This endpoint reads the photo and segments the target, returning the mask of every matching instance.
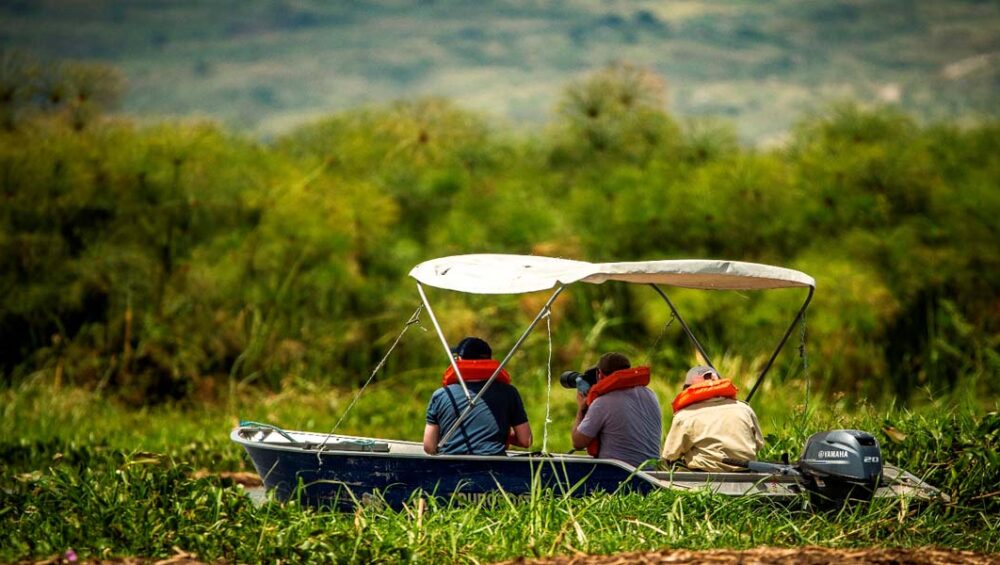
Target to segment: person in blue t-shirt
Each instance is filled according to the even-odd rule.
[[[438,444],[442,435],[450,430],[469,403],[450,365],[444,375],[442,387],[435,391],[428,404],[423,441],[424,452],[431,454],[504,455],[508,444],[528,448],[533,440],[529,422],[520,396],[516,388],[510,384],[510,377],[505,370],[501,370],[490,386],[446,443],[439,448]],[[451,350],[468,389],[474,399],[500,364],[492,358],[492,349],[483,339],[468,336]]]

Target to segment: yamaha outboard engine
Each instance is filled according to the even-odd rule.
[[[804,478],[814,504],[821,507],[839,507],[849,500],[870,500],[879,485],[882,473],[882,456],[876,437],[866,432],[855,430],[835,430],[813,434],[808,438],[801,458],[797,466]]]

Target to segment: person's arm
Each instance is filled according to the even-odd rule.
[[[594,437],[582,433],[579,429],[585,418],[588,411],[588,407],[586,403],[586,398],[577,392],[577,399],[578,409],[572,431],[571,435],[573,448],[578,450],[583,449],[593,441]]]
[[[661,456],[663,460],[669,463],[680,460],[687,449],[686,440],[685,427],[681,421],[675,416],[671,422],[671,426],[666,438]]]
[[[533,437],[529,422],[527,422],[517,425],[512,428],[511,439],[511,445],[526,448],[530,447],[533,441]]]
[[[431,424],[427,423],[425,427],[423,438],[423,446],[425,453],[432,455],[437,454],[439,437],[440,437],[440,433],[439,426],[435,424]]]
[[[425,419],[425,428],[423,436],[423,448],[425,452],[430,455],[438,454],[438,444],[440,437],[440,426],[438,418],[438,405],[439,390],[432,395],[427,407]]]
[[[760,427],[759,422],[755,414],[751,408],[751,415],[753,430],[752,432],[754,440],[755,446],[755,451],[759,451],[764,445],[764,439]]]
[[[514,446],[526,448],[530,447],[533,441],[533,437],[527,415],[523,405],[523,401],[518,391],[515,387],[510,387],[510,396],[508,416],[512,425],[507,439],[509,444]]]

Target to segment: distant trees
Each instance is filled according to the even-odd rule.
[[[0,127],[11,131],[29,120],[36,120],[42,116],[60,120],[76,131],[82,130],[99,115],[117,108],[124,94],[125,82],[124,75],[116,68],[97,63],[73,62],[43,62],[24,52],[1,50],[0,55]]]
[[[893,110],[841,106],[799,124],[786,147],[764,151],[741,148],[725,123],[679,123],[665,111],[666,90],[662,79],[641,68],[616,64],[568,86],[549,130],[534,138],[515,137],[442,99],[423,99],[331,116],[264,146],[205,124],[165,124],[141,129],[119,119],[101,119],[120,99],[123,82],[116,70],[84,65],[47,66],[6,53],[0,73],[0,199],[0,368],[9,382],[37,372],[62,382],[112,389],[137,403],[215,394],[219,387],[260,383],[273,388],[292,378],[351,385],[361,379],[417,303],[404,275],[415,263],[434,256],[472,252],[538,253],[595,260],[707,257],[769,262],[800,268],[816,277],[820,287],[808,320],[810,365],[828,389],[906,396],[920,386],[944,389],[975,375],[994,392],[1000,367],[1000,232],[1000,126],[922,126]],[[639,293],[600,286],[563,301],[555,323],[570,321],[556,336],[557,355],[569,358],[607,343],[649,342],[665,320]],[[680,293],[677,299],[712,347],[746,355],[771,345],[791,314],[786,298],[764,295],[702,297]],[[441,314],[450,331],[504,336],[528,314],[530,296],[484,302],[445,299]],[[411,347],[394,359],[397,368],[432,364],[433,348]],[[656,358],[675,361],[689,354],[679,334],[662,342]],[[603,330],[580,340],[599,319]]]
[[[590,161],[596,158],[624,158],[634,162],[641,162],[649,159],[655,151],[668,151],[678,136],[678,126],[666,113],[666,83],[662,78],[646,69],[624,63],[616,63],[569,86],[564,93],[557,110],[557,143],[553,156],[556,161],[566,159],[572,162]]]

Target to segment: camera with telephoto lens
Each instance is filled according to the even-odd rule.
[[[593,367],[583,372],[570,371],[566,371],[562,373],[559,380],[561,385],[566,388],[571,389],[575,388],[581,394],[586,396],[590,389],[597,381],[597,368]]]

